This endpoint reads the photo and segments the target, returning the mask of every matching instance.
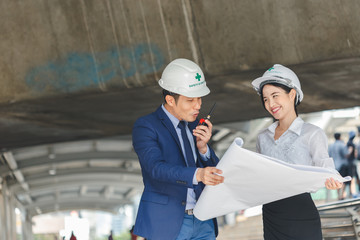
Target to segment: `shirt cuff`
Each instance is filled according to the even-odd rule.
[[[207,150],[205,154],[203,154],[199,152],[200,155],[203,160],[206,161],[210,159],[210,151],[208,145],[207,146]]]
[[[198,185],[198,181],[197,181],[196,177],[198,170],[198,168],[197,168],[194,174],[193,179],[193,185]]]

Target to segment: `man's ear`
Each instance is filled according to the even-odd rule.
[[[172,107],[175,105],[175,98],[174,97],[170,95],[166,95],[165,100],[168,105]]]

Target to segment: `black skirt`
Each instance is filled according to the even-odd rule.
[[[322,240],[321,224],[319,214],[315,205],[309,193],[306,193],[280,200],[263,205],[263,218],[264,240]]]

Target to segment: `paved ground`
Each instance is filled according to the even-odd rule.
[[[233,239],[240,240],[263,240],[262,221],[262,215],[257,215],[259,216],[255,216],[247,218],[239,218],[237,219],[237,223],[233,226],[227,226],[220,228],[219,235],[217,239],[220,240],[235,240]]]

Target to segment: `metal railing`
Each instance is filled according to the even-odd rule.
[[[348,240],[352,239],[356,240],[360,240],[360,199],[351,199],[349,200],[344,200],[318,206],[317,207],[320,214],[322,224],[323,240]]]

